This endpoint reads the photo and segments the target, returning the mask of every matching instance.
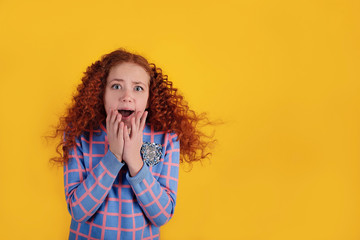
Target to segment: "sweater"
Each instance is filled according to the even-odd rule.
[[[69,160],[64,166],[64,183],[67,206],[72,218],[70,228],[69,239],[160,239],[160,227],[169,221],[173,215],[176,202],[179,168],[180,145],[175,133],[156,131],[149,125],[145,126],[143,133],[143,142],[160,144],[161,154],[159,162],[153,165],[144,162],[143,166],[135,177],[131,177],[125,163],[120,163],[109,149],[106,128],[103,122],[98,129],[84,131],[76,140],[76,146],[69,151]]]

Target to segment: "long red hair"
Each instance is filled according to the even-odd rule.
[[[145,69],[150,74],[149,104],[147,122],[154,127],[155,130],[169,131],[177,133],[180,144],[180,162],[185,162],[189,163],[207,158],[211,154],[209,150],[209,145],[215,141],[198,129],[200,121],[204,125],[211,124],[205,113],[197,114],[189,108],[187,103],[182,96],[168,79],[167,75],[163,74],[161,69],[156,67],[156,65],[148,62],[145,58],[139,55],[131,53],[123,49],[118,49],[106,55],[88,67],[82,78],[82,82],[77,88],[77,92],[73,97],[73,102],[64,115],[55,129],[54,138],[61,136],[61,140],[56,149],[59,156],[51,159],[52,162],[64,164],[68,161],[68,151],[76,145],[75,139],[86,130],[99,128],[101,123],[106,119],[106,114],[103,99],[106,83],[109,72],[112,67],[125,62],[129,62],[137,64]]]

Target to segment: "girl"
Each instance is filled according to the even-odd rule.
[[[190,163],[204,159],[210,154],[207,149],[208,143],[213,142],[195,127],[200,122],[209,123],[204,114],[198,115],[188,108],[187,104],[161,70],[141,56],[120,48],[106,55],[87,68],[72,104],[56,129],[56,136],[63,135],[63,139],[56,148],[60,156],[51,160],[64,164],[64,183],[67,206],[72,217],[69,235],[69,239],[159,239],[159,227],[168,222],[173,215],[175,206],[180,162]],[[58,149],[63,149],[63,155]]]

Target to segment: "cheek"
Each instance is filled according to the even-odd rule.
[[[149,106],[149,95],[148,97],[147,95],[146,100],[145,108],[148,108]]]
[[[111,106],[112,108],[111,103],[111,99],[109,95],[105,93],[103,99],[104,107],[107,114],[109,113]]]
[[[106,114],[108,114],[109,111],[108,110],[109,108],[105,99],[103,100],[105,101],[103,101]]]

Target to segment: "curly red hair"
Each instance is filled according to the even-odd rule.
[[[103,99],[106,83],[109,72],[112,67],[125,62],[129,62],[137,64],[145,69],[149,73],[150,77],[149,104],[147,122],[157,130],[167,131],[176,133],[180,142],[180,162],[185,162],[189,163],[207,158],[211,154],[209,150],[209,145],[215,141],[198,129],[198,123],[203,121],[204,125],[211,124],[205,113],[197,114],[189,108],[187,103],[183,97],[168,79],[168,76],[163,74],[161,69],[156,67],[156,65],[148,62],[144,57],[127,51],[123,49],[119,49],[103,56],[101,60],[97,61],[88,67],[82,78],[82,82],[77,88],[77,93],[73,97],[73,103],[68,109],[65,115],[61,117],[53,137],[64,136],[57,146],[56,151],[61,156],[50,159],[52,162],[64,164],[68,161],[68,151],[76,145],[75,140],[82,132],[86,130],[99,128],[101,123],[105,121],[106,115]],[[63,155],[59,150],[62,148]]]

